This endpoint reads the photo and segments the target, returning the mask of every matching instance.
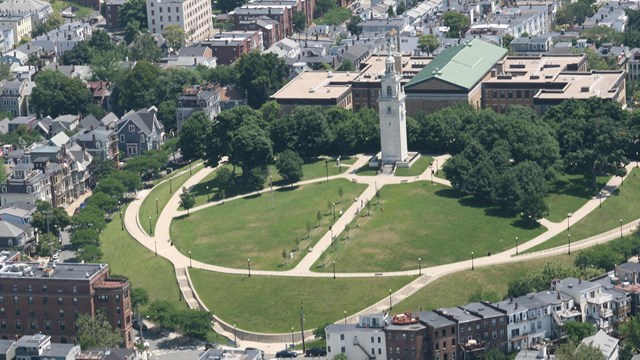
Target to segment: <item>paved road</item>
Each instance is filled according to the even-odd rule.
[[[170,260],[174,265],[178,274],[185,274],[186,282],[183,294],[191,290],[188,283],[187,267],[191,265],[196,268],[231,274],[246,274],[246,270],[229,268],[203,263],[190,259],[170,244],[169,232],[171,220],[175,217],[185,215],[186,211],[178,211],[179,201],[179,192],[175,192],[161,213],[154,232],[154,236],[148,236],[138,222],[138,214],[141,203],[151,190],[146,190],[140,192],[128,208],[125,217],[125,224],[127,229],[135,239],[152,251],[157,247],[158,254]],[[356,170],[368,162],[368,157],[362,155],[345,173],[329,177],[330,180],[341,178],[368,185],[363,193],[342,215],[333,226],[333,236],[338,237],[346,225],[356,216],[361,200],[365,203],[373,198],[377,190],[387,185],[419,181],[432,181],[431,167],[420,175],[412,177],[379,176],[360,176],[355,174]],[[471,268],[471,260],[426,268],[406,271],[384,272],[381,276],[395,276],[422,275],[392,295],[392,303],[397,303],[410,296],[437,278],[455,272]],[[285,271],[270,271],[252,270],[252,275],[264,276],[333,277],[332,273],[319,273],[309,270],[319,257],[331,244],[331,232],[327,232],[307,255],[292,269]],[[516,256],[514,248],[492,256],[475,258],[473,266],[478,267],[526,260],[560,254],[566,251],[566,247],[559,247],[542,252]],[[546,232],[535,238],[519,245],[518,250],[522,252],[542,243],[565,230],[566,220],[556,223],[543,219],[540,223],[547,228]],[[618,237],[620,232],[616,229],[585,241],[572,243],[572,249],[578,249]],[[600,203],[600,198],[594,197],[572,215],[571,222],[575,223],[596,209]],[[385,297],[377,303],[347,318],[348,323],[356,322],[359,314],[387,310],[389,298]],[[184,186],[188,188],[197,184],[215,169],[211,168],[203,168],[185,182]],[[603,201],[620,185],[622,178],[614,177],[605,185]],[[380,277],[380,273],[337,273],[336,277]],[[622,226],[623,235],[630,233],[636,228],[637,220]],[[197,293],[184,295],[192,307],[197,307]],[[433,166],[442,167],[449,156],[437,156]],[[221,202],[212,202],[192,209],[191,212],[221,204]],[[326,181],[326,177],[300,182],[295,185],[301,185]],[[450,187],[449,181],[433,176],[433,182]],[[232,201],[256,194],[252,193],[224,200]],[[215,330],[230,337],[221,327]],[[265,189],[258,193],[264,193],[271,190]],[[632,168],[630,163],[628,170]]]

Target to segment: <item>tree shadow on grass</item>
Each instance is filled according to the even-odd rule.
[[[278,192],[286,192],[293,191],[299,189],[299,186],[298,186],[290,185],[292,186],[288,186],[276,189],[275,191]]]
[[[549,194],[559,194],[589,199],[599,192],[591,188],[591,180],[581,176],[581,177],[569,180],[565,179],[557,179],[549,183]],[[607,183],[598,182],[597,187],[600,188]]]

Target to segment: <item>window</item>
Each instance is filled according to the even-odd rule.
[[[32,292],[32,285],[28,285],[27,287],[27,291],[30,292]]]
[[[125,137],[122,133],[120,136],[120,142],[124,143],[125,141]]]
[[[130,124],[128,127],[128,131],[131,132],[135,132],[135,126]]]
[[[391,86],[387,86],[386,90],[387,96],[392,96],[392,90]]]
[[[20,320],[16,320],[15,323],[15,328],[16,330],[20,330],[22,328],[21,326],[21,322]]]
[[[64,309],[60,309],[59,312],[60,317],[64,317]]]
[[[30,329],[32,330],[36,330],[37,326],[35,321],[30,321]]]
[[[340,340],[342,340],[342,342],[345,338],[344,334],[340,334]]]
[[[63,321],[62,320],[59,324],[59,327],[60,331],[66,331],[66,323]]]
[[[50,321],[45,321],[44,324],[45,330],[50,331],[51,329],[51,325]]]
[[[5,308],[0,308],[0,315],[4,316],[5,314]]]
[[[19,298],[18,296],[14,296],[13,299],[13,303],[15,304],[19,304]]]
[[[63,305],[63,299],[62,297],[58,297],[57,299],[58,305]]]
[[[345,353],[346,351],[345,347],[341,347],[341,353]]]
[[[0,304],[4,304],[4,296],[0,296]]]
[[[60,293],[64,292],[63,291],[63,287],[62,286],[58,286],[57,288],[57,292]]]
[[[18,286],[15,284],[13,284],[12,289],[13,287],[13,292],[17,292],[18,290]]]
[[[0,328],[5,329],[7,328],[7,324],[5,320],[1,320],[3,321],[0,321]]]
[[[73,300],[73,305],[77,305],[78,303],[78,298],[74,297]]]
[[[43,304],[48,304],[48,298],[47,297],[43,297]]]
[[[28,299],[28,304],[33,304],[34,302],[32,301],[34,301],[32,296],[29,296]]]

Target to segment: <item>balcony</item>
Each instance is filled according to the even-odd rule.
[[[610,294],[599,294],[594,297],[588,297],[587,300],[588,303],[596,304],[601,305],[612,301],[614,297]]]
[[[600,309],[599,312],[599,317],[605,319],[613,316],[613,311],[610,309]]]

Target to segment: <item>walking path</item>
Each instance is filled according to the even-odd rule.
[[[292,269],[285,271],[251,270],[252,276],[334,277],[332,273],[312,272],[310,268],[330,246],[332,242],[357,215],[361,204],[371,200],[379,189],[386,185],[420,181],[429,181],[448,186],[452,186],[448,180],[432,176],[432,170],[439,170],[450,156],[446,155],[435,157],[433,164],[418,176],[403,177],[391,176],[359,176],[354,172],[368,162],[368,156],[360,155],[358,159],[345,173],[329,177],[328,180],[344,179],[367,185],[366,189],[338,219],[329,232],[325,233],[310,252]],[[129,206],[125,214],[125,225],[130,234],[138,241],[149,249],[168,259],[174,265],[183,296],[190,306],[195,308],[202,304],[191,284],[187,267],[191,267],[228,274],[246,274],[246,270],[230,268],[204,263],[194,260],[178,251],[170,241],[170,225],[173,218],[186,215],[187,211],[179,211],[179,191],[175,192],[166,205],[159,216],[153,236],[147,235],[138,222],[138,213],[141,205],[150,190],[139,191],[137,198]],[[417,278],[396,292],[363,310],[348,317],[347,322],[355,322],[360,314],[387,310],[391,306],[414,294],[429,283],[442,276],[466,269],[527,260],[557,255],[567,251],[566,245],[534,253],[516,255],[516,249],[510,249],[491,256],[478,256],[473,260],[469,260],[421,269],[379,273],[335,273],[336,277],[418,276]],[[571,216],[571,223],[579,221],[597,208],[620,184],[623,179],[619,177],[613,177],[606,185],[602,194],[589,200]],[[611,240],[634,231],[639,221],[636,220],[621,227],[585,240],[572,243],[571,248],[576,250]],[[518,246],[518,252],[525,251],[555,236],[566,229],[566,220],[556,223],[543,219],[539,222],[547,228],[546,232]],[[254,193],[240,195],[220,201],[211,202],[191,209],[190,213],[230,201],[271,191],[267,188]],[[182,187],[190,188],[197,184],[218,167],[202,169],[189,178]],[[220,321],[215,330],[229,337],[234,335],[229,330],[234,328]],[[327,177],[298,182],[295,186],[327,181]],[[627,166],[628,173],[634,168],[631,164]],[[173,176],[182,175],[186,170]]]

